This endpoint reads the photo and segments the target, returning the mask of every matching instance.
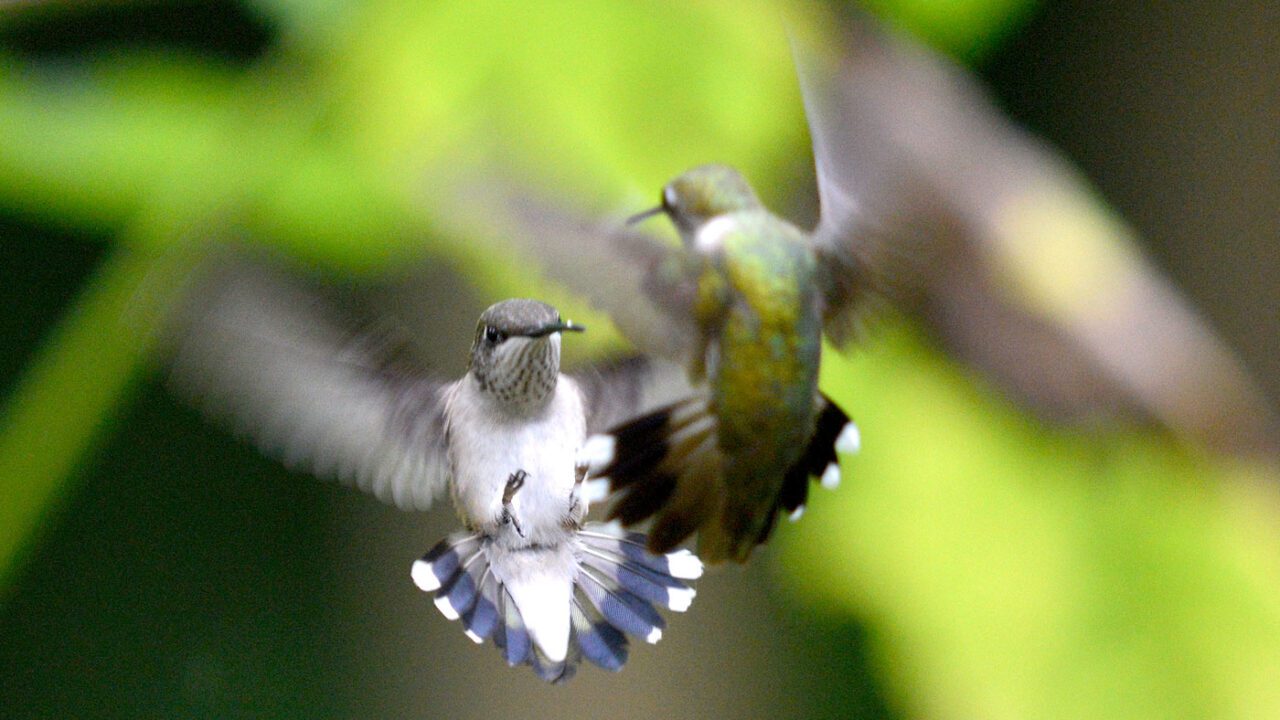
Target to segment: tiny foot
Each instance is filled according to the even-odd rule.
[[[503,502],[504,506],[510,504],[515,495],[523,486],[528,476],[527,472],[521,469],[510,475],[505,487],[503,497]]]
[[[515,495],[522,487],[528,476],[527,472],[523,470],[518,470],[510,476],[504,489],[502,504],[503,508],[501,519],[502,523],[510,523],[520,537],[525,538],[523,530],[513,511],[512,502]]]

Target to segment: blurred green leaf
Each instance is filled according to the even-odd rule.
[[[885,21],[910,33],[940,51],[969,62],[978,60],[991,51],[1024,20],[1033,13],[1039,4],[1038,0],[863,0],[860,4]]]
[[[1280,675],[1280,507],[1273,482],[1260,468],[1234,467],[1149,437],[1075,437],[1038,426],[985,391],[901,328],[850,358],[831,353],[823,369],[824,388],[849,408],[864,430],[864,452],[843,462],[847,482],[834,494],[818,492],[803,522],[783,533],[786,582],[807,602],[868,620],[883,630],[878,640],[880,660],[913,713],[959,718],[1271,717],[1280,712],[1280,691],[1271,680]]]
[[[232,88],[231,78],[225,71],[177,58],[126,56],[107,63],[47,71],[0,57],[0,134],[6,139],[0,146],[0,197],[7,203],[56,222],[85,226],[118,226],[165,190],[163,181],[176,176],[207,153]]]
[[[55,332],[49,336],[0,415],[0,528],[0,594],[6,591],[26,541],[44,510],[58,494],[66,478],[76,469],[116,406],[127,394],[128,386],[151,345],[154,326],[193,261],[183,252],[160,257],[119,247],[108,257]]]

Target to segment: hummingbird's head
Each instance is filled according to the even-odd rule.
[[[723,214],[761,207],[753,190],[739,172],[727,165],[709,164],[696,167],[676,177],[663,188],[660,206],[633,216],[627,223],[634,223],[660,213],[666,214],[685,238],[691,238],[703,224]]]
[[[549,304],[527,299],[511,299],[494,304],[484,311],[479,319],[471,353],[469,373],[482,391],[501,402],[517,406],[539,405],[549,398],[555,386],[559,371],[560,349],[560,332],[565,331],[583,331],[583,327],[561,319],[559,312]]]

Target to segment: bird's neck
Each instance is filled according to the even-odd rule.
[[[504,414],[519,417],[527,417],[540,414],[551,404],[558,386],[558,368],[530,368],[527,374],[521,374],[506,382],[483,381],[474,375],[471,376],[471,382],[478,396]]]

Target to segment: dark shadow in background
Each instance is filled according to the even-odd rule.
[[[47,8],[34,8],[17,15],[17,20],[0,32],[0,47],[11,53],[30,59],[53,61],[118,50],[141,49],[181,52],[239,63],[247,63],[262,55],[275,40],[275,29],[244,5],[230,0],[198,0],[200,1],[103,3],[78,7],[54,4]]]
[[[204,424],[194,413],[177,407],[150,382],[114,431],[110,443],[74,481],[76,486],[0,614],[0,695],[5,698],[5,717],[353,717],[349,688],[353,662],[331,632],[342,611],[326,603],[342,572],[327,549],[325,531],[338,487],[289,478],[280,468]]]

